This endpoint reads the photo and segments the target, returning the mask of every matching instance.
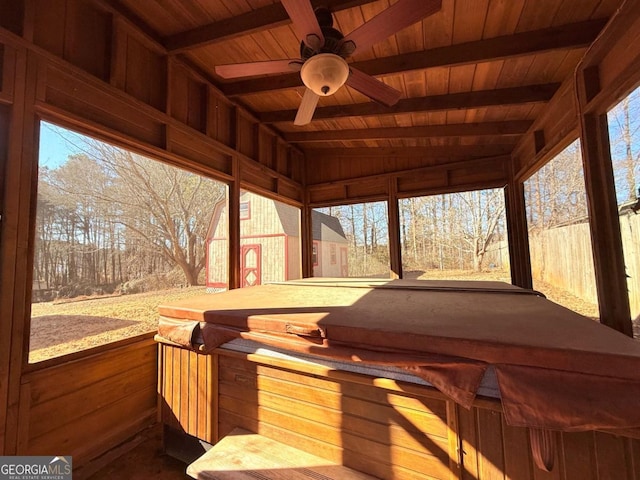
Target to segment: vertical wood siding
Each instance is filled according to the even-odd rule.
[[[343,372],[323,371],[285,361],[231,353],[202,356],[170,346],[162,345],[163,370],[164,422],[175,428],[210,441],[221,438],[238,426],[384,479],[549,480],[638,480],[640,476],[640,440],[601,432],[556,433],[557,447],[554,471],[547,473],[536,468],[531,456],[527,429],[507,426],[497,401],[481,400],[470,410],[459,407],[431,388]],[[203,363],[218,372],[206,372],[207,386],[203,384]],[[216,417],[220,436],[210,435]],[[202,405],[208,405],[212,412],[202,413]]]
[[[28,373],[22,377],[20,397],[18,455],[49,455],[54,454],[73,455],[74,466],[82,465],[132,436],[145,427],[155,423],[157,414],[157,344],[148,336],[137,341],[74,361]]]

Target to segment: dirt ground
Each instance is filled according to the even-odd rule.
[[[180,300],[205,293],[205,287],[192,287],[148,293],[90,299],[83,299],[62,303],[50,302],[32,304],[30,363],[36,362],[136,335],[157,330],[157,308],[159,304]],[[538,282],[533,287],[544,294],[548,299],[590,318],[598,319],[598,307],[553,286]],[[425,272],[421,271],[407,272],[407,278],[467,280],[486,280],[510,282],[509,273],[501,271],[480,272],[458,271],[435,271]],[[640,320],[636,319],[634,329],[636,338],[640,337]]]

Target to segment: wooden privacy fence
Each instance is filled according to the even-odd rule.
[[[597,297],[589,228],[587,222],[549,229],[530,236],[532,272],[534,278],[562,289],[588,302],[597,303]],[[630,214],[622,214],[620,220],[631,312],[633,318],[637,318],[640,314],[640,215]]]

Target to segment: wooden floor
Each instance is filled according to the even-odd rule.
[[[158,480],[181,480],[192,479],[186,473],[186,464],[168,455],[163,453],[161,443],[161,429],[157,426],[144,433],[144,440],[139,445],[111,461],[104,467],[89,477],[83,475],[79,476],[91,480],[110,480],[114,479],[141,480],[151,479]]]

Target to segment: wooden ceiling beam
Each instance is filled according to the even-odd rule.
[[[586,47],[595,39],[606,23],[606,19],[598,19],[556,27],[460,44],[423,51],[351,63],[352,67],[373,76],[391,75],[414,70],[420,70],[437,67],[446,67],[501,60],[553,50],[580,48]],[[225,96],[235,96],[298,87],[302,85],[299,73],[279,75],[236,81],[219,85]]]
[[[429,96],[417,98],[402,99],[394,107],[389,107],[373,102],[369,102],[350,105],[340,105],[317,108],[314,114],[313,120],[318,120],[344,117],[381,115],[392,115],[417,112],[469,109],[500,105],[507,105],[546,102],[550,100],[561,84],[553,83],[551,84],[533,85],[501,89],[459,93],[453,94]],[[296,110],[262,112],[256,115],[262,123],[272,123],[294,121]]]
[[[227,19],[169,36],[162,39],[169,53],[181,53],[193,49],[245,35],[291,23],[286,11],[281,3],[275,3],[232,18]],[[327,7],[334,12],[370,3],[376,0],[312,0],[313,8],[321,6]]]
[[[477,136],[517,136],[526,133],[533,122],[525,120],[521,121],[472,123],[441,125],[431,125],[410,127],[372,128],[307,132],[289,132],[282,135],[285,140],[290,143],[317,143],[335,141],[368,140],[400,139],[446,137]]]
[[[510,144],[499,144],[495,145],[462,145],[440,146],[418,147],[361,147],[351,148],[347,147],[327,148],[305,149],[305,158],[310,159],[326,157],[334,158],[339,157],[400,157],[445,158],[471,158],[500,156],[509,154],[513,149],[514,145]]]

